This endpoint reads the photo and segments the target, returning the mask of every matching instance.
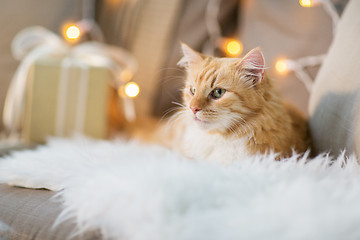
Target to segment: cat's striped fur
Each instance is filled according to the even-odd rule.
[[[295,151],[299,153],[308,150],[310,143],[310,138],[307,123],[304,117],[292,107],[283,103],[278,93],[274,88],[272,82],[264,72],[264,59],[260,49],[253,49],[243,59],[233,58],[219,58],[201,55],[184,44],[182,45],[184,56],[179,64],[186,68],[187,74],[185,86],[183,90],[183,103],[180,110],[171,118],[169,123],[158,132],[158,139],[168,146],[179,150],[189,156],[224,161],[218,158],[223,158],[227,161],[235,160],[248,155],[273,151],[279,154],[279,158],[291,155]],[[223,93],[218,99],[214,95],[218,96]]]

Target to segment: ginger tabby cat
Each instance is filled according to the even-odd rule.
[[[310,144],[309,130],[305,118],[290,106],[283,104],[279,95],[273,86],[272,82],[266,75],[264,71],[264,57],[259,48],[252,49],[244,58],[219,58],[208,56],[204,56],[182,43],[183,56],[178,65],[185,67],[187,74],[183,95],[183,104],[179,104],[180,110],[165,124],[158,129],[155,135],[157,141],[173,149],[177,149],[189,157],[206,159],[210,161],[230,162],[238,160],[257,153],[267,153],[271,151],[279,154],[279,158],[289,156],[294,152],[301,153],[307,150]]]

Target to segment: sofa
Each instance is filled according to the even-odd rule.
[[[356,43],[360,42],[360,18],[358,14],[360,7],[359,1],[352,0],[345,10],[337,29],[336,35],[330,47],[327,57],[315,79],[314,86],[309,98],[309,118],[315,153],[330,152],[337,156],[344,148],[349,155],[353,153],[360,157],[360,127],[358,123],[360,118],[359,105],[360,70],[357,65],[360,54],[360,46]],[[208,37],[204,29],[203,16],[207,1],[195,1],[186,0],[171,2],[177,4],[177,20],[173,20],[173,26],[177,31],[172,31],[169,25],[168,38],[151,40],[149,44],[154,44],[158,41],[163,41],[165,49],[157,61],[157,65],[145,66],[148,56],[155,53],[142,47],[145,43],[140,39],[151,38],[152,30],[145,25],[141,31],[132,33],[137,40],[136,44],[128,40],[114,36],[114,29],[119,26],[114,19],[125,21],[117,19],[116,10],[127,10],[118,6],[107,5],[100,1],[96,4],[98,8],[97,17],[99,22],[109,43],[126,46],[131,49],[139,60],[140,68],[144,69],[134,78],[141,79],[147,76],[153,76],[148,82],[142,82],[141,89],[148,89],[143,96],[136,100],[138,107],[137,111],[146,115],[161,115],[168,108],[172,98],[178,99],[179,95],[172,96],[181,85],[174,80],[168,81],[169,76],[176,77],[178,73],[170,68],[176,64],[179,57],[178,41],[182,40],[199,50]],[[0,239],[67,239],[75,228],[74,223],[70,220],[53,227],[54,223],[62,208],[62,203],[53,200],[54,192],[42,189],[26,189],[0,184],[0,222],[4,223],[0,228]],[[293,79],[279,87],[286,96],[299,96],[294,103],[301,107],[308,99],[308,95],[302,86],[303,94],[299,94],[299,84]],[[234,1],[228,6],[224,6],[223,22],[234,21],[234,16],[250,6],[238,6]],[[247,46],[251,49],[255,31],[247,21],[246,26],[241,33],[248,42]],[[258,6],[252,14],[241,20],[239,15],[237,22],[233,27],[237,28],[243,20],[254,18],[260,12],[265,10],[260,6],[267,6],[267,1],[258,1]],[[94,231],[72,238],[75,239],[102,239],[101,233]],[[166,1],[154,0],[148,11],[157,12]],[[2,75],[3,81],[0,95],[4,98],[5,89],[10,79],[11,72],[6,75]],[[76,14],[71,1],[66,1],[68,6],[63,6],[54,5],[53,13],[64,8],[73,9]],[[153,19],[151,14],[143,14],[142,25],[147,22],[146,16],[150,17],[154,24],[162,19]],[[263,49],[266,57],[267,52],[274,54],[271,46],[267,46]],[[159,68],[168,69],[160,76],[156,74]],[[238,30],[229,29],[227,34],[240,34]],[[301,51],[299,49],[291,55],[296,58]],[[155,95],[158,86],[160,89],[161,95]],[[332,25],[328,22],[326,29],[330,30]],[[328,46],[319,40],[322,48]],[[314,15],[321,9],[312,10]],[[257,17],[258,22],[264,21],[261,17]],[[195,12],[195,9],[201,9],[202,13]],[[12,71],[14,71],[14,62],[12,62]],[[128,31],[122,26],[121,31]],[[156,50],[159,46],[154,45],[154,49]],[[295,5],[290,4],[290,10]],[[260,40],[256,45],[262,45]],[[316,51],[308,54],[318,54]],[[60,1],[51,1],[56,2],[60,5]],[[5,58],[10,58],[9,53]],[[306,45],[301,48],[306,49]]]

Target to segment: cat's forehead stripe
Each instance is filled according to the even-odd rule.
[[[213,77],[212,81],[210,85],[211,88],[215,87],[214,86],[215,82],[219,80],[221,72],[218,73],[214,76]]]
[[[197,75],[196,81],[198,80],[202,80],[204,76],[204,74],[206,74],[209,69],[209,60],[210,59],[206,58],[205,57],[204,62],[205,67],[203,67],[202,71],[200,71]]]
[[[213,75],[216,71],[216,68],[215,68],[211,66],[207,66],[209,67],[205,67],[198,75],[197,80],[201,82],[204,81],[206,81],[209,77],[209,76]]]
[[[215,78],[217,70],[216,68],[211,68],[213,69],[209,69],[205,74],[204,79],[205,81],[210,79]]]
[[[203,70],[198,73],[196,78],[195,81],[196,82],[200,81],[200,79],[203,79],[203,75],[207,72]]]

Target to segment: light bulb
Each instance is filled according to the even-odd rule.
[[[134,82],[130,82],[125,85],[125,92],[126,96],[131,97],[129,98],[133,98],[135,97],[139,94],[140,90],[138,85]]]
[[[65,40],[71,43],[72,41],[72,43],[76,42],[80,39],[81,35],[81,30],[79,26],[75,24],[71,24],[67,23],[63,25],[62,29],[63,35]]]
[[[289,71],[289,67],[286,59],[280,59],[276,61],[275,67],[278,73],[279,72],[281,74],[285,74]]]
[[[66,31],[66,35],[68,39],[78,39],[80,36],[80,28],[77,26],[73,25],[69,27],[68,27]]]
[[[240,41],[232,39],[230,40],[228,40],[225,44],[225,51],[227,55],[232,56],[237,56],[242,53],[243,47]]]
[[[313,5],[313,1],[311,0],[299,0],[300,5],[303,7],[312,7]]]

